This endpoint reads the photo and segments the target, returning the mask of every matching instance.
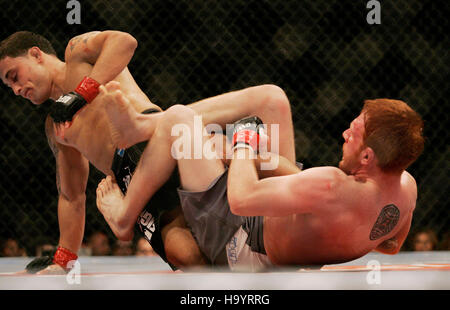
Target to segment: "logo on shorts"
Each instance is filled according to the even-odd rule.
[[[138,222],[139,226],[141,230],[144,234],[148,242],[149,241],[150,241],[152,237],[152,235],[155,231],[156,229],[155,223],[155,219],[152,214],[145,210],[139,215]]]
[[[228,260],[230,265],[234,266],[237,262],[237,249],[236,251],[237,245],[237,237],[232,237],[230,241],[227,245],[226,247]]]
[[[130,173],[126,175],[123,179],[124,184],[127,190],[128,188],[128,187],[131,181],[131,172],[129,168],[127,166],[127,168],[129,172]]]

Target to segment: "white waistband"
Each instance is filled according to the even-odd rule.
[[[228,262],[230,269],[234,271],[244,271],[253,272],[260,271],[269,267],[273,266],[273,265],[267,256],[263,254],[252,251],[249,245],[246,244],[246,242],[248,235],[241,226],[226,245],[226,249]]]

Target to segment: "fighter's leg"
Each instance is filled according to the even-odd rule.
[[[191,109],[185,106],[179,105],[175,105],[167,110],[164,118],[168,133],[174,129],[173,133],[182,133],[179,135],[171,135],[170,139],[172,143],[171,154],[177,158],[177,162],[181,183],[183,190],[193,192],[202,192],[208,189],[212,182],[225,172],[224,164],[221,159],[225,148],[224,142],[224,137],[220,134],[214,137],[203,135],[204,127],[198,115]],[[172,248],[176,251],[180,244],[185,244],[178,240],[184,238],[182,225],[185,221],[184,217],[180,217],[172,223],[177,224],[166,233],[164,242],[167,253]],[[183,259],[190,262],[192,259],[189,253],[183,251]],[[199,154],[195,151],[200,149]],[[203,262],[208,261],[205,257]]]
[[[279,124],[280,142],[279,154],[295,162],[294,134],[289,100],[283,90],[277,86],[273,85],[261,85],[259,86],[251,87],[241,90],[231,92],[202,100],[198,102],[187,105],[203,117],[204,124],[216,123],[223,127],[227,124],[232,124],[236,121],[244,117],[254,115],[259,117],[266,125],[275,124]],[[270,138],[271,128],[268,125],[268,134]]]
[[[136,111],[130,103],[131,100],[121,91],[119,82],[113,81],[99,87],[100,92],[97,98],[104,104],[107,112],[107,114],[111,121],[109,123],[113,142],[117,148],[127,148],[140,142],[149,140],[156,128],[157,121],[162,115],[162,113],[142,114],[141,111]],[[141,106],[145,106],[145,104],[141,104]]]
[[[164,118],[166,121],[164,125],[167,126],[167,132],[173,131],[174,135],[169,138],[172,143],[171,154],[176,158],[181,181],[182,189],[189,191],[204,191],[211,183],[216,178],[222,174],[225,170],[222,159],[224,146],[222,136],[214,137],[202,134],[205,132],[201,118],[194,110],[186,106],[180,105],[175,105],[168,109]],[[213,148],[214,144],[217,148]]]
[[[129,186],[125,197],[120,195],[118,186],[108,178],[100,184],[97,193],[97,203],[99,208],[115,233],[126,238],[132,230],[137,217],[155,192],[167,181],[176,165],[176,161],[171,154],[171,146],[174,139],[171,134],[171,128],[179,122],[180,113],[182,112],[186,115],[185,110],[191,110],[183,106],[174,106],[167,111],[158,121],[156,128],[150,141],[143,154]],[[181,213],[172,215],[173,218],[168,220],[162,230],[162,234],[167,256],[170,261],[177,266],[196,265],[204,263],[205,261],[192,235],[185,225]],[[129,104],[120,91],[115,91],[115,95],[110,97],[110,104],[121,105],[128,108]],[[208,184],[209,180],[203,181],[196,170],[197,179],[195,184]]]
[[[203,153],[203,147],[209,138],[202,135],[204,129],[202,124],[198,119],[194,120],[195,112],[185,106],[179,105],[175,105],[166,110],[151,140],[158,139],[169,142],[171,146],[168,153],[178,166],[181,182],[183,189],[193,191],[202,191],[206,189],[214,179],[221,175],[224,171],[224,167],[219,155],[212,159],[206,159]],[[193,266],[207,263],[207,259],[201,253],[198,246],[195,242],[182,214],[178,213],[174,213],[174,218],[164,226],[162,233],[166,254],[169,260],[180,266]],[[196,155],[200,158],[195,158],[195,148],[201,146],[201,153]],[[177,127],[182,130],[179,135],[175,135],[177,132]],[[176,145],[176,140],[183,142]],[[220,144],[224,140],[220,136]],[[144,170],[143,164],[139,169]],[[148,161],[153,164],[157,164],[156,162]],[[197,136],[193,133],[200,133]]]
[[[232,124],[239,119],[251,115],[256,115],[260,117],[264,123],[268,125],[268,136],[271,137],[271,124],[279,124],[279,154],[287,158],[290,162],[295,162],[295,155],[294,134],[291,111],[289,101],[282,89],[273,85],[261,85],[227,93],[199,101],[189,105],[196,113],[202,116],[204,125],[213,124],[217,124],[226,130],[226,124]],[[111,119],[112,123],[119,128],[121,143],[131,145],[130,140],[133,144],[150,139],[155,129],[154,117],[160,117],[160,113],[153,115],[141,115],[132,109],[124,109],[115,105],[107,105],[106,110]]]
[[[106,183],[101,192],[97,192],[97,204],[99,209],[112,228],[115,227],[116,231],[125,233],[133,229],[136,219],[147,203],[153,195],[170,177],[176,165],[176,161],[171,155],[171,146],[170,133],[164,119],[164,113],[156,120],[155,129],[149,142],[143,153],[129,185],[125,196],[118,195],[118,186],[107,178],[105,179]],[[129,102],[120,89],[116,89],[111,92],[106,88],[104,89],[105,95],[104,100],[107,106],[114,106],[116,110],[127,111],[131,111],[130,115],[133,115],[134,111]]]
[[[117,215],[114,216],[122,225],[128,227],[132,225],[140,212],[153,195],[169,178],[177,164],[176,160],[172,155],[172,144],[180,138],[171,134],[176,125],[187,127],[188,132],[194,134],[194,111],[186,106],[176,105],[161,113],[161,117],[157,119],[156,127],[148,144],[144,151],[138,166],[128,187],[127,193],[119,207],[122,211],[114,211]],[[189,174],[188,170],[197,177],[183,185],[189,190],[194,190],[208,186],[212,180],[210,175],[206,174],[201,169],[204,164],[203,154],[199,154],[202,159],[195,159],[193,153],[195,149],[195,137],[191,136],[183,137],[189,143],[185,147],[190,147],[187,157],[183,157],[178,160],[178,164],[183,168],[186,164],[185,174]],[[105,88],[106,95],[104,99],[107,105],[112,108],[109,110],[126,111],[130,116],[134,113],[130,103],[119,89],[114,89],[110,95]],[[208,163],[212,167],[214,176],[221,174],[224,170],[222,162],[219,158]],[[111,201],[106,196],[97,202],[101,204],[107,201]],[[200,140],[196,141],[201,144],[208,138],[200,136]]]
[[[217,123],[222,126],[226,124],[231,124],[240,119],[247,116],[254,115],[260,117],[267,127],[267,134],[270,143],[268,151],[273,154],[265,153],[263,157],[265,162],[257,165],[258,171],[277,169],[280,161],[278,155],[295,165],[295,147],[294,134],[290,104],[286,95],[282,89],[273,85],[261,85],[229,93],[206,99],[188,106],[204,117],[204,124]],[[274,130],[277,129],[279,134]]]
[[[164,221],[160,222],[162,227],[161,232],[167,259],[174,265],[180,268],[185,267],[189,267],[209,264],[207,259],[200,250],[196,242],[191,233],[190,229],[187,225],[182,212],[181,207],[177,207],[164,216]]]
[[[208,264],[208,261],[200,250],[190,230],[186,224],[182,211],[180,207],[175,207],[174,209],[162,215],[160,224],[161,228],[161,236],[164,244],[164,248],[167,260],[173,265],[179,268],[196,266]],[[117,227],[110,224],[110,220],[107,216],[107,213],[103,212],[101,208],[116,208],[119,203],[123,203],[123,196],[118,186],[112,181],[109,176],[101,181],[97,190],[97,201],[104,201],[97,203],[101,212],[104,214],[106,220],[117,237],[122,240],[131,240],[133,236],[132,230],[123,231],[117,230]],[[107,204],[112,202],[112,206]]]

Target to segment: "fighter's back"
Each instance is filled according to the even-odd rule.
[[[364,255],[380,246],[385,241],[398,237],[400,247],[409,229],[416,200],[417,192],[415,181],[407,172],[403,172],[399,182],[382,184],[370,179],[363,181],[343,173],[338,176],[338,184],[333,185],[335,199],[326,201],[327,206],[321,205],[325,201],[317,201],[318,205],[311,212],[295,214],[283,217],[266,217],[264,224],[264,240],[267,254],[273,263],[280,264],[325,264],[338,263],[355,259]]]

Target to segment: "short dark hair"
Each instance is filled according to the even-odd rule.
[[[29,49],[35,46],[47,54],[56,55],[56,53],[51,43],[47,39],[40,35],[27,31],[20,31],[16,32],[0,42],[0,60],[6,57],[17,57],[26,54]]]

